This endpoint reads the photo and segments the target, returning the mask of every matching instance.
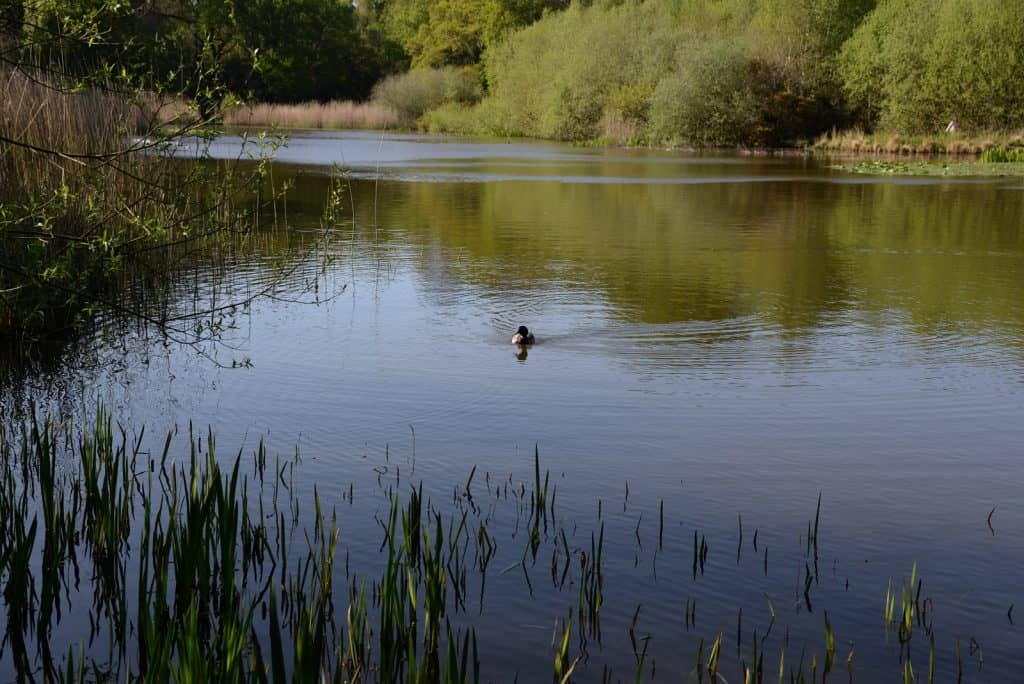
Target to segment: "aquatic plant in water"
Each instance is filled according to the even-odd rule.
[[[145,450],[144,432],[132,437],[100,406],[84,425],[76,428],[33,417],[22,426],[0,426],[0,582],[5,606],[1,666],[18,679],[78,681],[368,681],[461,682],[508,678],[483,659],[470,605],[477,588],[480,615],[492,559],[506,548],[520,559],[500,573],[521,572],[520,593],[497,597],[497,605],[527,599],[542,588],[536,564],[550,551],[551,573],[545,596],[563,600],[564,616],[556,621],[548,657],[526,665],[534,670],[549,668],[555,682],[567,682],[583,668],[596,667],[599,653],[612,640],[629,640],[635,682],[656,677],[658,664],[649,644],[661,634],[642,631],[644,604],[636,604],[625,635],[601,629],[608,591],[627,596],[630,587],[608,587],[603,506],[586,545],[575,545],[577,523],[556,516],[556,493],[535,449],[531,485],[484,476],[486,493],[472,491],[476,468],[445,505],[425,495],[422,482],[402,492],[400,467],[381,469],[377,485],[388,504],[380,525],[379,558],[362,560],[379,571],[360,575],[339,566],[339,511],[324,504],[318,486],[301,502],[293,480],[300,459],[270,459],[262,442],[250,456],[219,457],[214,434],[186,433],[184,451],[174,446],[181,436],[169,432],[159,452]],[[891,582],[883,600],[883,634],[895,637],[899,657],[893,668],[907,681],[920,681],[926,669],[915,645],[927,636],[927,681],[935,677],[936,649],[931,609],[915,564],[897,595]],[[772,596],[764,594],[770,619],[763,630],[745,631],[742,605],[737,613],[735,659],[729,658],[723,630],[699,644],[690,674],[714,683],[737,672],[748,682],[764,682],[767,639],[778,632]],[[820,666],[823,682],[837,668],[837,632],[825,611],[823,648],[804,642],[799,660],[786,659],[791,635],[787,625],[778,658],[778,681],[815,681]],[[819,496],[814,518],[807,523],[797,607],[813,612],[811,595],[818,582],[823,500]],[[691,581],[710,582],[714,568],[708,535],[694,530]],[[685,599],[685,631],[699,630],[696,598]],[[666,549],[664,502],[660,502],[655,557]],[[969,655],[984,664],[982,646],[972,638]],[[845,662],[850,679],[856,674],[852,644]],[[964,665],[958,636],[955,647],[958,678]],[[615,673],[603,664],[602,680],[611,681]],[[502,510],[513,518],[506,526],[497,519]],[[677,583],[669,582],[662,590],[669,597]],[[634,534],[642,547],[639,522]]]

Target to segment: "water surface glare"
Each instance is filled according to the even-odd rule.
[[[388,505],[373,489],[373,466],[416,452],[416,474],[444,502],[472,469],[517,481],[531,479],[535,444],[558,486],[558,515],[580,523],[578,546],[588,542],[601,499],[608,528],[604,649],[592,646],[583,681],[598,680],[605,662],[628,679],[634,666],[627,632],[637,604],[659,678],[686,677],[699,639],[724,631],[734,651],[738,607],[743,606],[744,634],[767,624],[766,592],[789,627],[794,665],[803,641],[822,655],[822,608],[828,609],[842,663],[853,640],[857,681],[899,677],[899,643],[884,641],[883,594],[916,564],[934,608],[938,668],[952,673],[954,636],[964,641],[965,681],[1019,681],[1024,665],[1020,628],[1007,618],[1011,603],[1024,607],[1024,306],[1024,192],[1018,179],[907,179],[850,176],[814,160],[579,148],[548,144],[389,134],[308,132],[293,134],[275,156],[275,180],[293,179],[287,207],[290,224],[227,275],[250,288],[274,277],[268,264],[314,238],[331,180],[342,171],[346,224],[330,234],[328,253],[302,263],[273,299],[258,300],[209,354],[224,366],[251,361],[251,368],[219,367],[193,349],[140,337],[114,349],[99,341],[99,364],[69,351],[59,371],[41,371],[23,381],[31,394],[74,395],[85,380],[126,423],[159,432],[174,424],[212,425],[226,455],[265,436],[273,451],[289,454],[298,443],[304,459],[295,486],[334,502],[353,480],[369,486],[363,515],[341,515],[343,549],[374,554],[380,534],[372,514]],[[549,677],[552,627],[576,597],[524,600],[520,574],[489,578],[486,610],[476,618],[485,668],[498,682]],[[821,570],[813,614],[800,604],[804,532],[822,492]],[[775,558],[765,577],[759,554],[745,548],[737,562],[737,514],[742,515],[747,547],[755,527]],[[689,575],[693,530],[708,535],[713,566],[694,582]],[[213,156],[244,156],[241,138],[232,134],[209,144]],[[520,323],[536,332],[538,344],[522,355],[508,341]],[[665,500],[666,550],[655,555],[659,501]],[[698,600],[697,630],[683,628],[686,599]],[[294,303],[319,276],[321,304]],[[984,668],[966,653],[971,636],[984,648]],[[774,634],[770,660],[775,664],[782,634]],[[917,644],[915,657],[924,666],[928,646]]]

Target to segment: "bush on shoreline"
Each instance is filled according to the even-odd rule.
[[[754,89],[743,51],[723,42],[716,42],[695,48],[694,53],[686,56],[685,67],[660,81],[651,98],[651,135],[654,140],[703,147],[728,146],[749,138],[758,125],[759,93]]]
[[[418,68],[408,72],[387,77],[373,87],[372,102],[395,113],[399,121],[407,125],[413,124],[427,112],[445,104],[464,104],[477,102],[482,94],[478,79],[471,69],[461,69],[453,67],[438,68]]]
[[[4,256],[0,277],[0,329],[58,329],[70,325],[69,317],[89,300],[87,294],[101,288],[122,258],[117,246],[139,242],[143,237],[166,230],[163,219],[170,218],[163,198],[143,178],[158,184],[166,169],[153,156],[130,153],[129,137],[152,127],[155,113],[144,104],[92,89],[75,92],[13,70],[0,71],[0,135],[5,141],[0,143],[0,243]]]

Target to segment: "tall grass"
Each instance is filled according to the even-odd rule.
[[[0,70],[0,245],[0,330],[19,332],[4,339],[69,330],[96,306],[107,305],[147,317],[136,306],[114,300],[143,281],[132,284],[125,280],[145,277],[156,294],[160,279],[176,267],[169,251],[206,238],[220,239],[244,229],[253,202],[242,199],[264,167],[241,171],[232,162],[200,164],[171,159],[174,142],[203,124],[181,101],[160,99],[149,93],[124,94],[111,89],[76,89],[51,74],[45,78],[30,71]],[[134,264],[147,266],[129,274]]]
[[[443,508],[424,494],[423,484],[401,490],[399,469],[378,483],[384,504],[378,509],[379,557],[357,559],[374,570],[364,576],[338,566],[341,513],[313,487],[311,495],[299,497],[294,483],[299,460],[271,459],[261,442],[250,456],[223,457],[213,433],[168,434],[158,448],[146,447],[142,434],[128,435],[101,406],[79,427],[30,417],[21,427],[0,423],[0,585],[5,596],[1,664],[20,679],[83,681],[339,681],[478,682],[491,667],[481,654],[467,604],[470,586],[479,584],[481,614],[489,562],[500,546],[519,561],[505,569],[522,571],[521,594],[506,582],[500,605],[529,600],[547,572],[536,572],[551,556],[550,584],[532,611],[559,615],[549,651],[524,667],[550,669],[554,681],[564,683],[615,640],[633,652],[637,682],[658,667],[649,643],[672,635],[644,634],[638,627],[642,607],[637,604],[627,631],[603,634],[600,625],[605,599],[614,596],[613,623],[624,628],[621,600],[636,597],[633,585],[608,586],[604,520],[585,546],[577,544],[576,522],[559,518],[555,506],[556,492],[535,451],[532,482],[494,481],[488,472],[483,490],[472,491],[475,469]],[[737,618],[735,660],[724,647],[720,616],[709,615],[712,639],[702,642],[691,665],[698,681],[730,681],[737,672],[754,682],[764,680],[766,644],[778,617],[766,593],[770,620],[764,630],[745,631],[742,608]],[[879,633],[898,637],[899,657],[889,671],[913,678],[910,654],[915,632],[923,631],[929,646],[929,681],[936,668],[931,599],[924,596],[916,565],[901,583],[899,606],[890,582]],[[814,681],[820,663],[824,679],[833,670],[840,632],[824,612],[824,649],[789,663],[789,681]],[[803,598],[792,606],[812,612],[808,594],[818,582],[820,504],[801,539],[806,554]],[[693,582],[713,582],[705,535],[694,550]],[[671,605],[684,575],[677,567],[660,591]],[[794,647],[787,624],[777,665],[781,680],[786,670],[786,650]],[[685,630],[698,630],[696,601],[685,601]],[[852,647],[846,661],[850,680],[854,679]],[[972,638],[971,653],[982,663],[981,649]],[[684,537],[659,533],[669,546]],[[601,681],[614,681],[612,671],[604,669]]]
[[[1024,163],[1024,149],[1005,149],[993,148],[983,152],[981,156],[981,161],[989,163]]]
[[[833,131],[820,136],[812,143],[815,149],[831,152],[878,155],[926,155],[941,154],[963,156],[982,155],[982,161],[1015,161],[1024,145],[1024,132],[981,131],[968,135],[961,133],[936,133],[911,135],[880,131],[869,133],[856,129],[844,131]]]
[[[128,137],[151,129],[153,113],[123,98],[93,90],[70,92],[55,84],[44,84],[19,71],[0,71],[0,134],[5,140],[0,143],[0,200],[6,205],[32,200],[44,203],[59,193],[67,196],[65,229],[86,228],[80,221],[76,226],[72,216],[85,214],[88,200],[85,191],[99,183],[109,186],[128,203],[133,203],[140,188],[138,181],[102,162],[128,148]],[[126,156],[121,163],[123,169],[138,175],[150,174],[154,165],[152,157]]]
[[[265,103],[239,107],[229,110],[224,117],[224,122],[229,125],[317,129],[383,129],[394,128],[400,124],[400,118],[394,109],[387,105],[374,102],[359,103],[348,101],[331,101],[326,103],[312,102],[296,104],[273,104]]]
[[[425,114],[442,106],[463,108],[481,99],[482,91],[478,75],[475,71],[450,67],[416,69],[410,72],[386,77],[375,86],[371,100],[366,102],[340,101],[296,103],[292,104],[260,103],[233,107],[223,114],[223,123],[234,126],[275,127],[302,129],[390,129],[417,125]]]
[[[334,563],[339,535],[335,514],[327,514],[316,499],[314,517],[306,531],[295,531],[288,519],[297,505],[288,488],[278,487],[294,463],[268,464],[262,444],[255,450],[252,476],[243,474],[240,455],[223,467],[217,457],[214,434],[189,434],[186,456],[178,460],[171,454],[172,434],[159,454],[143,452],[141,434],[136,440],[113,428],[112,417],[100,407],[83,430],[67,432],[32,417],[18,436],[0,431],[0,578],[7,604],[5,644],[19,679],[39,673],[48,681],[70,671],[72,680],[286,681],[361,681],[365,679],[476,682],[480,668],[474,631],[454,628],[447,619],[453,581],[463,569],[455,551],[468,537],[463,527],[453,532],[422,498],[412,497],[400,516],[396,497],[385,533],[387,564],[373,594],[380,611],[371,648],[364,594],[353,587],[346,623],[339,627],[335,617]],[[76,617],[92,634],[79,634],[79,644],[52,643],[54,626],[66,616],[61,607],[86,602],[93,596],[88,620]],[[422,527],[407,524],[424,516]],[[103,647],[87,648],[98,637]]]
[[[75,308],[78,292],[96,287],[103,280],[107,264],[90,258],[90,247],[98,237],[118,235],[126,242],[136,241],[151,229],[150,218],[166,215],[165,197],[153,192],[168,169],[153,156],[125,153],[131,147],[130,136],[152,128],[154,114],[125,99],[97,91],[72,92],[17,71],[0,71],[0,188],[0,243],[4,247],[0,272],[0,326],[10,328],[19,325],[33,326],[33,317],[43,318],[60,302]],[[60,315],[52,322],[58,326],[65,322]]]

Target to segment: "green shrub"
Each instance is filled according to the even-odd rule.
[[[653,94],[650,114],[652,139],[664,142],[697,146],[727,146],[745,144],[751,139],[757,123],[761,101],[751,82],[751,73],[742,50],[723,41],[697,46],[689,46],[680,57],[680,66],[675,73],[661,81]]]
[[[38,70],[0,68],[0,227],[0,345],[66,332],[92,320],[94,312],[103,306],[153,322],[152,314],[177,296],[164,279],[181,267],[182,259],[209,252],[211,260],[223,257],[226,241],[240,234],[250,223],[240,205],[254,183],[260,182],[259,170],[235,172],[232,165],[213,162],[191,165],[169,158],[161,138],[172,145],[195,125],[195,108],[152,93],[127,93],[108,87],[71,87],[72,81]]]
[[[405,123],[411,123],[419,119],[428,111],[446,103],[456,103],[465,104],[475,102],[481,98],[481,90],[479,79],[472,69],[463,69],[452,67],[415,69],[409,72],[387,77],[378,83],[373,90],[372,100],[393,109]]]
[[[480,125],[479,115],[474,107],[459,103],[449,102],[442,105],[425,113],[422,119],[423,128],[432,133],[480,134],[489,132]]]
[[[536,23],[511,35],[485,54],[486,77],[490,88],[489,97],[508,118],[500,122],[503,128],[523,131],[532,136],[573,140],[591,139],[600,133],[602,118],[611,113],[629,121],[646,118],[646,98],[663,75],[670,69],[675,48],[684,32],[674,17],[672,3],[628,4],[606,8],[573,6],[564,12],[549,14]]]

